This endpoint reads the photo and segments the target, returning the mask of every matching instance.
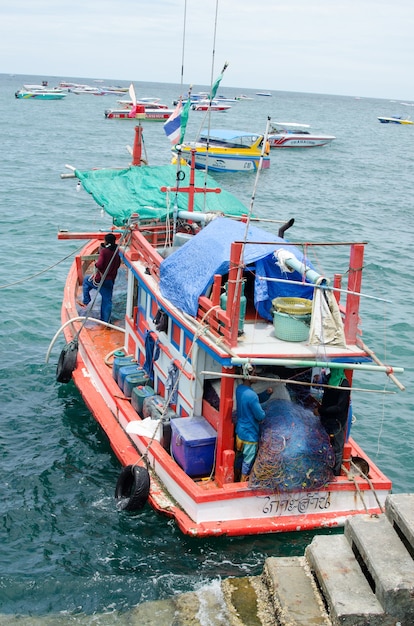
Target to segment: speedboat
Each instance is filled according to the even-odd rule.
[[[396,117],[389,117],[379,116],[378,119],[381,123],[388,124],[388,123],[406,125],[410,125],[414,124],[414,120],[413,122],[410,118],[405,118],[394,116]]]
[[[310,126],[306,124],[278,122],[271,123],[268,139],[271,148],[305,148],[321,146],[325,145],[333,141],[336,137],[331,135],[315,134],[309,131]]]
[[[362,338],[360,307],[365,242],[311,242],[302,237],[286,240],[285,231],[293,225],[293,218],[274,232],[251,224],[249,207],[204,174],[184,165],[142,165],[142,127],[136,125],[132,165],[119,169],[75,169],[61,177],[75,179],[110,217],[122,264],[115,282],[112,322],[99,320],[99,286],[87,312],[78,308],[84,276],[91,273],[105,233],[60,231],[59,240],[84,240],[84,247],[77,252],[64,286],[60,327],[50,344],[46,361],[62,332],[66,342],[57,361],[56,378],[62,385],[73,380],[96,421],[101,425],[121,466],[115,489],[115,502],[120,511],[140,511],[148,504],[174,521],[182,532],[193,537],[291,532],[343,526],[349,517],[361,514],[380,515],[393,485],[353,438],[351,405],[349,409],[340,475],[333,475],[330,441],[315,412],[324,385],[320,376],[323,369],[342,370],[352,391],[354,372],[363,371],[368,393],[383,392],[382,376],[402,387],[396,376],[404,369],[382,363]],[[256,391],[272,386],[272,395],[263,406],[266,414],[255,465],[247,480],[240,480],[235,471],[235,387],[248,378]],[[319,274],[312,262],[313,251],[324,244],[326,273]],[[336,245],[349,249],[349,263],[345,265],[342,251],[338,271]]]
[[[76,95],[91,95],[100,96],[105,95],[105,93],[102,89],[101,87],[95,87],[85,84],[84,85],[80,84],[70,89],[71,93],[75,94]]]
[[[260,165],[264,170],[270,167],[270,157],[267,150],[262,151],[264,136],[261,134],[237,130],[215,129],[206,129],[201,132],[196,142],[188,142],[175,146],[174,150],[190,164],[193,150],[195,154],[195,168],[206,169],[219,172],[242,172],[257,171]]]
[[[30,99],[53,100],[60,100],[64,98],[67,94],[58,88],[50,88],[46,85],[24,85],[23,88],[15,92],[15,99]]]
[[[142,106],[138,105],[135,115],[131,115],[131,108],[113,109],[108,109],[104,111],[105,119],[129,119],[153,121],[166,121],[174,111],[174,109],[170,109],[163,105],[158,105],[155,103],[143,103]]]
[[[217,100],[200,100],[195,102],[191,105],[191,109],[195,111],[226,111],[230,109],[231,105],[220,102]]]

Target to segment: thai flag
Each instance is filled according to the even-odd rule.
[[[180,100],[175,110],[164,124],[164,130],[172,145],[176,145],[180,141],[181,131],[181,120],[182,104],[181,100]]]

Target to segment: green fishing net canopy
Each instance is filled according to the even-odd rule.
[[[85,190],[92,195],[96,203],[112,216],[114,225],[123,226],[132,214],[139,214],[141,220],[151,220],[156,219],[163,221],[172,216],[175,209],[188,210],[189,194],[180,192],[176,193],[170,190],[176,187],[181,188],[190,187],[190,167],[184,167],[177,172],[177,165],[165,165],[161,166],[132,166],[128,168],[116,170],[112,169],[104,169],[84,171],[75,170],[75,175],[80,181]],[[220,193],[194,193],[194,211],[220,213],[233,216],[241,216],[248,212],[247,207],[230,193],[221,189]],[[199,189],[215,189],[219,187],[213,178],[200,171],[195,171],[194,186]],[[166,187],[169,191],[160,191]]]

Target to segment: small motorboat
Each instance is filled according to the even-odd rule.
[[[394,116],[396,117],[389,117],[379,116],[378,119],[381,123],[387,124],[391,123],[392,124],[409,125],[413,125],[414,123],[410,118],[405,118]]]
[[[242,172],[257,171],[261,164],[262,169],[270,168],[270,155],[266,150],[262,158],[262,146],[264,138],[263,134],[237,130],[215,129],[205,130],[200,133],[196,142],[189,142],[175,146],[174,150],[186,161],[190,164],[193,151],[195,156],[195,167],[199,169],[206,169],[219,172]]]
[[[310,126],[306,124],[294,123],[276,122],[271,124],[268,139],[271,148],[305,148],[323,146],[333,141],[337,137],[330,135],[325,135],[316,133],[312,133],[308,130]]]
[[[192,110],[197,111],[226,111],[231,108],[231,105],[227,104],[223,102],[219,102],[218,100],[211,100],[213,101],[208,100],[201,100],[198,102],[194,102],[191,106]]]
[[[166,108],[164,105],[155,106],[153,102],[152,104],[138,105],[138,109],[134,115],[131,115],[131,108],[113,109],[107,109],[104,113],[106,119],[128,119],[154,121],[166,121],[171,116],[175,109]]]
[[[15,92],[15,99],[30,99],[53,100],[60,100],[64,98],[67,94],[59,88],[50,88],[46,85],[24,85],[23,88]]]

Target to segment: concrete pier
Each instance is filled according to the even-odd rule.
[[[343,534],[315,535],[302,557],[270,557],[265,560],[262,576],[226,579],[220,583],[220,589],[185,594],[170,602],[160,626],[292,626],[414,626],[414,494],[388,495],[384,513],[379,516],[357,515],[347,520]],[[148,608],[141,604],[130,617],[129,624],[150,624],[143,618]],[[150,613],[154,616],[154,606]]]
[[[112,613],[104,615],[46,616],[42,618],[0,615],[0,625],[35,626],[77,624],[81,626],[96,623],[101,625],[150,626],[414,626],[414,494],[388,495],[384,513],[378,516],[358,515],[347,519],[343,534],[316,535],[301,557],[267,557],[261,576],[216,580],[196,592],[185,593],[166,600],[144,603],[123,614]]]

